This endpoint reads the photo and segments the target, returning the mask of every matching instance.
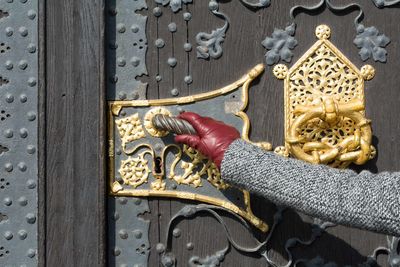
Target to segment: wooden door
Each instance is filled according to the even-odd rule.
[[[365,15],[360,23],[366,27],[375,26],[392,40],[389,45],[382,44],[382,49],[387,49],[387,61],[371,53],[370,58],[360,58],[360,49],[352,42],[358,34],[353,20],[359,15],[359,7],[355,5],[343,11],[338,8],[331,11],[325,2],[317,9],[318,1],[272,1],[269,7],[250,7],[241,1],[197,1],[186,3],[181,1],[146,1],[147,9],[137,3],[124,3],[117,1],[108,3],[107,10],[108,23],[112,24],[112,29],[108,28],[108,44],[107,53],[112,53],[111,60],[116,66],[108,69],[108,79],[113,79],[117,92],[109,91],[117,99],[129,98],[129,91],[124,91],[136,75],[136,80],[147,84],[147,99],[177,98],[208,92],[234,82],[258,63],[267,64],[265,72],[252,83],[249,93],[249,104],[246,113],[250,116],[252,140],[271,142],[275,147],[283,144],[284,132],[284,96],[283,83],[273,76],[273,66],[291,59],[281,54],[281,59],[274,58],[262,44],[266,37],[276,38],[275,42],[288,40],[281,36],[273,37],[277,29],[284,29],[293,22],[290,16],[291,7],[302,5],[310,10],[296,9],[293,15],[297,27],[295,34],[287,34],[297,40],[298,45],[294,47],[287,43],[287,50],[293,54],[290,67],[316,42],[315,29],[320,24],[328,24],[332,31],[331,41],[356,65],[361,67],[365,60],[376,68],[376,78],[366,84],[367,114],[373,120],[374,142],[378,152],[376,159],[361,167],[372,171],[397,170],[399,166],[396,160],[399,154],[394,144],[398,138],[397,130],[399,123],[395,116],[399,94],[396,88],[398,45],[396,39],[399,33],[395,21],[399,11],[396,6],[380,9],[371,1],[357,1]],[[108,249],[110,262],[114,265],[139,263],[157,267],[162,261],[166,249],[174,256],[177,266],[215,266],[265,266],[269,263],[274,266],[292,265],[299,260],[299,265],[314,266],[355,266],[373,262],[371,256],[377,248],[390,246],[393,239],[385,236],[340,226],[329,227],[326,231],[320,231],[313,219],[290,210],[282,212],[266,200],[252,195],[252,210],[271,226],[278,220],[273,230],[266,234],[256,230],[249,231],[235,219],[222,212],[225,223],[237,243],[250,248],[256,245],[253,239],[268,240],[264,253],[243,253],[230,246],[222,226],[210,214],[204,213],[189,219],[173,220],[175,215],[187,205],[193,205],[197,202],[158,198],[148,198],[146,206],[141,208],[138,221],[147,220],[149,229],[143,253],[139,255],[129,246],[141,246],[131,235],[121,236],[121,230],[135,233],[137,225],[120,220],[133,219],[128,210],[134,209],[135,200],[117,200],[107,211],[118,211],[119,219],[111,222],[108,235],[112,240]],[[137,57],[144,60],[144,52],[139,48],[147,46],[145,67],[126,80],[121,80],[123,64],[129,65],[132,52],[137,51]],[[147,25],[136,33],[131,24],[135,17],[147,18]],[[389,266],[387,255],[377,258],[381,266]],[[332,1],[335,8],[350,4],[345,1]],[[396,248],[390,248],[392,266],[397,253]],[[144,42],[136,42],[138,33]],[[168,234],[167,229],[172,219],[173,223]],[[139,34],[144,29],[147,36]],[[131,16],[129,23],[124,16]],[[168,236],[171,244],[165,244]],[[229,28],[224,28],[228,20]],[[164,262],[168,267],[168,259]]]
[[[373,172],[400,170],[398,142],[400,123],[397,114],[399,112],[400,90],[397,89],[400,79],[396,73],[400,66],[400,27],[397,22],[400,13],[397,1],[240,0],[240,1],[107,0],[91,1],[0,1],[0,9],[9,14],[0,18],[5,40],[16,46],[11,51],[32,51],[31,41],[37,48],[27,65],[38,66],[25,73],[19,54],[2,54],[2,79],[12,77],[8,85],[0,85],[2,104],[11,110],[20,110],[22,113],[13,117],[0,138],[0,149],[7,148],[9,152],[0,152],[0,163],[4,165],[6,180],[25,168],[17,159],[26,152],[26,145],[37,145],[37,158],[30,158],[28,168],[38,168],[21,182],[1,191],[0,230],[5,237],[0,242],[0,266],[398,266],[400,260],[398,239],[347,227],[325,224],[289,209],[277,208],[274,204],[258,196],[251,196],[251,208],[255,216],[269,225],[269,231],[264,232],[250,224],[249,230],[240,219],[228,211],[218,210],[218,218],[207,209],[189,218],[175,217],[187,207],[198,207],[200,201],[164,197],[138,197],[129,195],[112,194],[109,154],[124,155],[110,141],[109,101],[139,101],[200,95],[234,83],[260,62],[266,66],[265,71],[253,80],[249,88],[248,107],[245,110],[251,124],[250,140],[270,142],[275,147],[284,145],[284,83],[273,76],[274,65],[282,63],[292,66],[316,41],[315,30],[318,25],[327,24],[332,32],[330,40],[356,66],[371,64],[377,71],[374,79],[365,84],[366,116],[372,120],[377,157],[356,170],[366,169]],[[29,135],[31,144],[24,144],[24,150],[19,150],[20,120],[35,121],[28,130],[39,135]],[[213,102],[205,106],[196,106],[195,100],[189,107],[201,113],[218,116],[214,111],[225,102]],[[11,97],[9,90],[20,86],[35,100],[30,106],[14,107],[26,92],[19,92]],[[19,192],[29,192],[29,211],[25,209]],[[16,222],[27,221],[29,229],[15,228]],[[28,36],[36,37],[25,43],[14,38]],[[260,250],[251,252],[258,242],[267,242]],[[363,15],[356,26],[354,20],[363,11]],[[285,28],[295,22],[295,31]],[[28,232],[29,239],[18,238]],[[14,81],[29,81],[21,86]],[[231,236],[231,240],[227,240],[227,229]],[[243,248],[239,250],[232,240]],[[291,9],[299,5],[291,15]]]

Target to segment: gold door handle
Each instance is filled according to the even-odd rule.
[[[310,162],[327,164],[335,160],[343,162],[351,161],[359,165],[363,164],[370,159],[374,149],[371,146],[372,132],[370,124],[370,120],[366,119],[362,112],[364,111],[364,105],[360,100],[355,100],[347,103],[341,104],[331,98],[327,98],[319,104],[313,105],[299,105],[294,108],[294,112],[297,116],[293,123],[289,126],[287,134],[286,141],[289,145],[292,153],[295,157]],[[304,129],[309,122],[313,120],[319,120],[323,122],[328,126],[332,127],[343,121],[344,118],[347,118],[354,122],[354,134],[346,137],[336,144],[332,144],[327,140],[322,137],[322,141],[308,141],[303,137],[301,129]]]
[[[362,165],[375,156],[375,149],[371,144],[372,137],[371,122],[365,116],[365,104],[364,85],[365,81],[373,79],[376,70],[371,66],[366,65],[359,69],[334,46],[329,40],[331,31],[327,25],[319,25],[316,30],[316,35],[319,40],[290,68],[282,64],[276,65],[273,71],[275,76],[279,79],[284,80],[285,98],[285,147],[279,147],[274,151],[285,156],[291,155],[299,159],[316,164],[327,164],[333,167],[345,168],[352,163]]]

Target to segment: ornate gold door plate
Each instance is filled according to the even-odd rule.
[[[214,164],[195,150],[185,146],[179,146],[174,143],[173,135],[164,131],[160,131],[153,127],[152,120],[156,114],[175,116],[184,111],[192,111],[224,121],[234,126],[241,131],[242,138],[250,142],[248,137],[250,126],[249,120],[244,111],[248,103],[248,90],[251,82],[264,71],[264,66],[261,64],[256,66],[239,80],[223,88],[206,93],[185,97],[155,100],[113,101],[109,102],[108,116],[109,126],[108,138],[109,142],[109,178],[110,194],[117,196],[164,197],[194,200],[223,207],[236,213],[264,232],[268,231],[268,225],[253,214],[250,207],[250,197],[248,192],[226,184],[221,179],[220,173]],[[259,143],[258,145],[266,149],[271,149],[271,145],[267,143]]]
[[[291,155],[297,158],[313,163],[329,164],[330,166],[343,168],[352,163],[360,165],[374,157],[375,149],[371,144],[372,134],[370,122],[365,116],[364,81],[373,79],[375,71],[371,65],[365,65],[360,70],[343,55],[329,40],[331,33],[330,27],[322,24],[316,28],[316,35],[319,40],[290,68],[282,64],[276,65],[273,70],[274,75],[279,79],[284,80],[285,102],[285,147],[278,147],[275,151],[286,156]]]

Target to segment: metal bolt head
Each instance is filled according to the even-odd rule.
[[[171,57],[171,58],[168,59],[167,62],[170,67],[175,67],[177,65],[177,61],[176,58]]]
[[[190,21],[192,17],[192,14],[189,12],[185,12],[183,15],[184,20],[186,21]]]
[[[27,95],[23,94],[21,94],[20,97],[20,101],[21,103],[25,103],[27,100]]]
[[[186,52],[190,52],[192,49],[192,44],[190,43],[185,43],[184,45],[184,49]]]
[[[36,15],[36,11],[34,10],[29,10],[27,14],[28,18],[32,20],[35,19]]]
[[[178,96],[179,94],[179,90],[177,88],[173,88],[171,91],[171,95],[174,96]]]
[[[30,189],[32,189],[36,188],[36,183],[33,179],[29,179],[26,184],[28,185],[26,186]]]
[[[10,163],[6,163],[4,166],[5,171],[10,172],[12,172],[13,168],[13,165]]]
[[[133,33],[137,33],[139,30],[139,26],[137,25],[133,25],[131,26],[131,30]]]
[[[28,144],[27,149],[28,154],[33,154],[37,151],[36,150],[35,146],[31,145],[29,145]]]
[[[4,132],[4,136],[7,138],[12,138],[13,136],[13,131],[10,129],[6,129]]]
[[[121,239],[127,239],[128,237],[128,232],[125,230],[123,229],[119,231],[119,235]]]
[[[7,240],[11,240],[13,237],[13,233],[10,231],[6,231],[4,234],[4,238]]]
[[[28,130],[25,128],[21,128],[19,132],[21,138],[26,138],[28,135]]]
[[[153,12],[154,16],[158,17],[162,15],[162,11],[160,7],[155,7],[153,10]]]
[[[165,41],[162,39],[160,38],[155,41],[155,46],[158,48],[163,48],[165,45]]]
[[[177,31],[177,27],[176,23],[173,22],[168,25],[168,30],[173,33]]]
[[[3,203],[7,206],[11,206],[12,204],[12,199],[8,197],[7,197],[3,199]]]
[[[156,246],[156,249],[157,253],[161,254],[162,253],[165,251],[165,247],[164,244],[160,243],[159,242]]]
[[[32,87],[36,85],[37,83],[36,78],[32,77],[31,76],[28,80],[28,85]]]
[[[20,240],[22,240],[26,239],[27,235],[27,231],[23,230],[19,230],[21,231],[18,231],[18,236]]]
[[[116,27],[118,32],[120,33],[124,33],[126,30],[126,28],[124,24],[122,23],[118,23]]]
[[[195,245],[191,242],[190,242],[186,244],[186,248],[189,250],[193,250],[194,246]]]
[[[173,231],[173,233],[172,233],[175,238],[177,238],[181,236],[181,230],[179,228],[175,228]]]
[[[9,94],[7,94],[5,98],[7,103],[11,103],[15,100],[14,99],[13,95]]]
[[[131,63],[134,67],[137,67],[140,63],[140,59],[137,57],[133,57],[132,56]]]

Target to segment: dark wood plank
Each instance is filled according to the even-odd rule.
[[[104,45],[104,0],[86,2],[69,0],[70,1],[48,1],[46,9],[46,46],[47,52],[46,63],[47,75],[46,116],[47,122],[46,161],[46,266],[105,266],[105,215],[104,158],[105,154],[104,115],[105,108],[104,72]]]

